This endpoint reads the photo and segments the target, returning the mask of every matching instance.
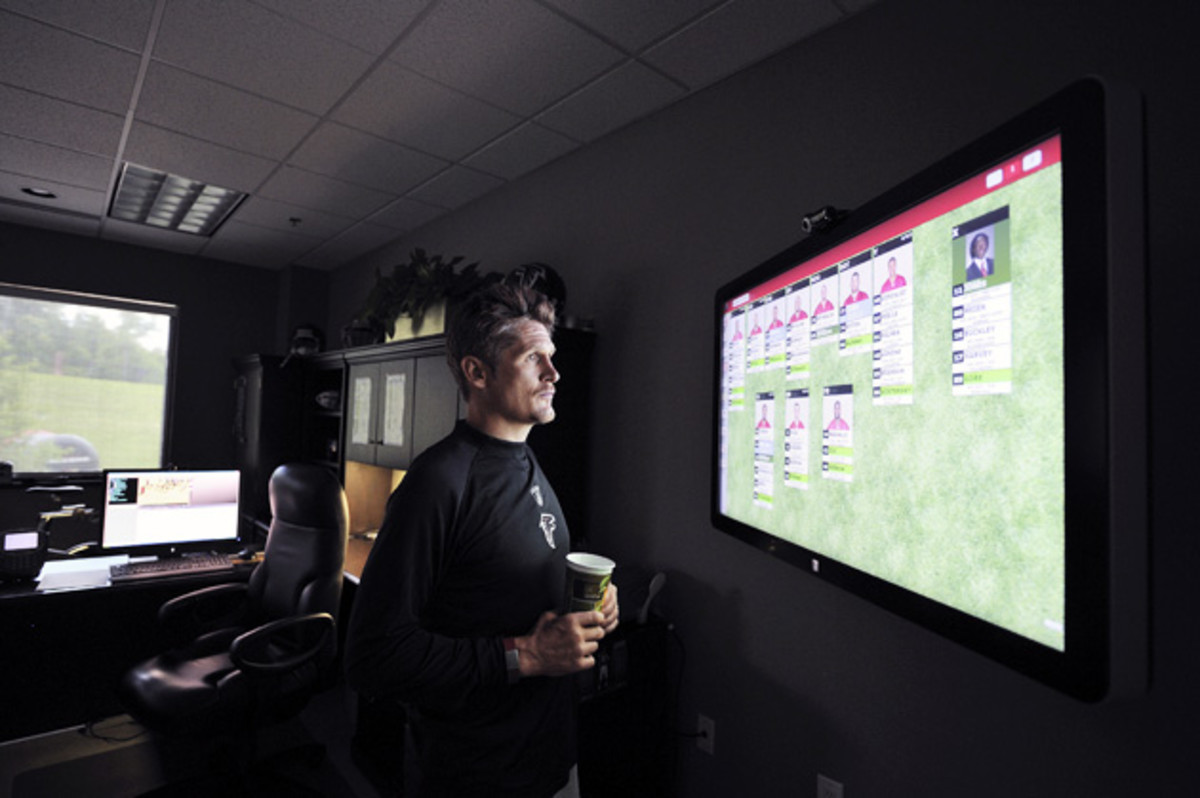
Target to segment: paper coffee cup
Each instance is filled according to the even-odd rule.
[[[564,612],[568,613],[600,610],[615,566],[613,561],[604,557],[588,553],[575,552],[567,555],[567,567]]]

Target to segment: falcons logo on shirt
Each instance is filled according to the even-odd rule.
[[[539,485],[535,484],[530,488],[530,494],[534,499],[537,505],[540,507],[544,506],[544,502]]]
[[[556,517],[553,514],[543,513],[540,518],[540,526],[545,539],[551,549],[556,549],[555,537],[554,537],[557,525]]]

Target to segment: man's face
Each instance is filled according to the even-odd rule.
[[[972,243],[973,255],[977,258],[982,258],[987,252],[989,243],[987,238],[983,236],[976,237]]]
[[[556,349],[545,326],[526,318],[518,324],[516,342],[501,353],[494,372],[487,374],[481,386],[483,408],[492,427],[491,434],[505,439],[522,440],[533,425],[547,423],[555,418],[553,403],[555,387],[559,374],[551,362]]]

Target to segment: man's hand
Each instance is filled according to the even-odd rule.
[[[570,613],[562,616],[547,611],[539,619],[533,630],[526,636],[515,639],[521,676],[561,676],[585,670],[595,666],[593,656],[605,634],[605,615],[600,611]]]
[[[595,664],[593,656],[602,638],[616,629],[619,623],[619,607],[616,585],[609,584],[600,611],[580,612],[563,615],[547,612],[542,615],[532,631],[527,636],[515,638],[521,678],[540,675],[549,676],[562,676],[592,668]]]

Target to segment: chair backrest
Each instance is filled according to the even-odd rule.
[[[269,498],[273,516],[269,529],[263,560],[250,576],[249,597],[263,622],[294,615],[325,612],[337,617],[341,593],[348,526],[348,507],[344,491],[336,476],[327,468],[312,464],[294,463],[278,466],[269,480]]]

